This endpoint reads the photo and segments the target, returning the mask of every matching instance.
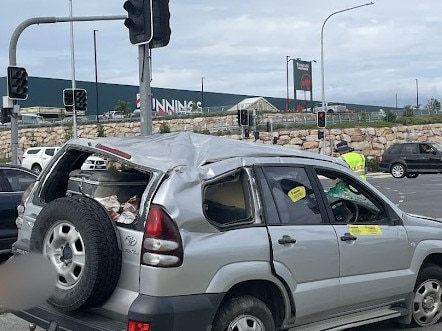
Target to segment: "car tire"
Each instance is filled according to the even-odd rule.
[[[53,294],[49,297],[48,302],[59,310],[69,311],[98,305],[104,302],[113,292],[119,279],[121,269],[122,257],[115,228],[107,211],[96,200],[80,195],[59,198],[47,204],[40,212],[35,222],[30,241],[31,250],[42,253],[51,261],[57,271],[57,281]]]
[[[222,305],[215,317],[212,329],[213,331],[242,330],[241,325],[247,325],[250,327],[246,330],[250,330],[275,331],[275,323],[268,307],[260,300],[251,296],[244,296],[233,298]]]
[[[408,178],[417,178],[419,174],[417,173],[407,173],[406,176]]]
[[[42,167],[40,165],[36,164],[37,165],[33,165],[31,168],[31,170],[38,174],[42,171]]]
[[[405,166],[403,164],[399,163],[392,164],[390,172],[394,178],[402,178],[405,176],[406,172]]]
[[[422,268],[418,275],[414,291],[413,304],[412,324],[422,327],[433,325],[441,319],[442,315],[442,268],[436,265],[427,265]]]

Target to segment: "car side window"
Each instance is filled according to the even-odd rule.
[[[328,203],[333,213],[333,218],[336,223],[347,224],[380,224],[388,222],[388,218],[387,213],[381,202],[376,199],[373,195],[356,180],[345,174],[339,172],[326,169],[319,168],[315,170],[319,181],[325,194]]]
[[[48,148],[45,150],[45,154],[51,156],[53,156],[55,153],[55,148]]]
[[[404,144],[402,148],[402,153],[407,155],[418,154],[419,154],[418,147],[418,145],[416,144]]]
[[[419,150],[421,154],[432,154],[434,151],[430,145],[426,144],[420,144],[419,146]]]
[[[26,154],[38,154],[40,151],[40,149],[28,149],[26,152]]]
[[[35,181],[36,177],[35,176],[24,171],[8,169],[3,169],[2,171],[1,169],[2,175],[5,179],[6,178],[9,183],[12,190],[12,192],[16,192],[25,191],[28,186]]]
[[[203,188],[203,211],[206,217],[213,223],[218,226],[223,227],[253,222],[250,189],[248,182],[246,171],[242,169],[208,182]]]
[[[263,167],[262,169],[273,199],[279,219],[281,224],[286,224],[299,225],[303,224],[312,225],[323,223],[323,219],[315,192],[304,168],[303,167],[281,166]]]

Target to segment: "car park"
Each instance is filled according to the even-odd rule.
[[[8,164],[0,164],[0,257],[11,253],[11,246],[17,239],[17,229],[16,225],[17,211],[22,196],[27,187],[35,181],[37,174],[25,168]]]
[[[58,274],[56,286],[47,303],[15,314],[44,328],[70,330],[148,330],[152,331],[299,330],[338,330],[393,318],[398,323],[425,326],[436,324],[442,314],[442,223],[434,219],[405,213],[368,182],[355,175],[341,159],[272,145],[258,144],[187,132],[176,132],[142,137],[125,137],[77,138],[66,143],[43,171],[23,202],[17,221],[19,236],[13,247],[15,255],[37,250],[48,257]],[[106,171],[81,171],[81,166],[90,155],[101,156],[111,164]]]
[[[442,173],[442,145],[438,143],[428,142],[407,142],[405,143],[396,143],[387,148],[381,157],[379,164],[379,168],[381,171],[391,173],[394,178],[401,178],[405,177],[410,178],[416,178],[419,174]]]

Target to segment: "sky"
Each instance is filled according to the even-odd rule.
[[[287,56],[313,62],[313,99],[322,101],[322,77],[324,81],[324,94],[326,101],[391,107],[409,105],[426,104],[431,97],[442,101],[442,32],[442,0],[374,0],[374,4],[334,14],[326,21],[327,17],[333,13],[367,3],[363,0],[310,0],[306,1],[288,0],[170,0],[170,14],[171,38],[168,46],[152,49],[152,87],[200,91],[215,92],[287,98]],[[122,20],[73,23],[75,80],[95,82],[95,53],[97,57],[98,82],[131,85],[139,85],[138,47],[129,42],[129,33]],[[1,0],[0,23],[0,67],[5,77],[9,59],[10,39],[18,25],[27,19],[37,17],[69,17],[71,4],[74,17],[126,15],[122,0]],[[72,80],[70,22],[33,25],[25,29],[19,38],[16,51],[17,65],[25,67],[30,76],[66,79]],[[292,68],[293,62],[289,60],[289,97],[293,99]],[[94,29],[96,45],[94,52]]]

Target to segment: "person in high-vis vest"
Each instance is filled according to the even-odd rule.
[[[366,163],[365,156],[359,153],[355,152],[353,148],[348,145],[347,141],[343,140],[336,145],[335,152],[340,154],[339,158],[345,161],[349,166],[355,173],[359,174],[362,179],[366,180]]]

